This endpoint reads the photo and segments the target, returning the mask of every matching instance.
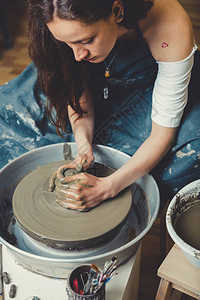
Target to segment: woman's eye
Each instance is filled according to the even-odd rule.
[[[85,45],[92,43],[94,39],[93,36],[92,38],[87,41],[88,42],[83,42],[80,44]]]

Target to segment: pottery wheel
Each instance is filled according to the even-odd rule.
[[[13,197],[13,209],[16,220],[23,231],[33,238],[50,246],[60,245],[73,246],[81,243],[94,241],[99,237],[104,237],[108,234],[110,237],[114,238],[113,234],[115,229],[120,227],[128,215],[132,202],[131,190],[127,189],[123,191],[114,198],[106,200],[96,207],[87,212],[81,212],[76,210],[72,210],[61,207],[56,203],[56,197],[53,193],[48,192],[49,182],[50,176],[61,166],[70,161],[58,161],[37,168],[23,178],[16,188]],[[112,173],[114,170],[101,164],[95,163],[93,170],[89,172],[99,177],[106,176]]]

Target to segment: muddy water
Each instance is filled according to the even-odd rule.
[[[191,207],[180,215],[177,220],[175,226],[175,230],[181,239],[185,241],[186,243],[190,245],[196,249],[200,250],[200,201],[199,203],[192,207]]]

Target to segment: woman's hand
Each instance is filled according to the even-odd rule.
[[[72,174],[75,174],[85,170],[92,166],[94,162],[94,157],[92,147],[92,146],[88,144],[84,146],[78,148],[77,157],[71,162],[67,164],[60,166],[56,172],[54,172],[50,178],[49,183],[49,190],[50,192],[54,191],[55,187],[55,183],[56,177],[58,180],[62,180],[65,176],[64,174],[66,170],[73,169],[71,170]],[[75,172],[72,171],[75,170]]]
[[[76,209],[83,210],[94,207],[101,203],[103,201],[111,197],[112,197],[111,192],[111,184],[108,176],[102,178],[96,177],[87,173],[80,173],[80,174],[68,176],[61,179],[62,184],[73,183],[67,188],[60,191],[66,196],[59,199],[60,205],[72,209]]]
[[[59,191],[59,195],[63,195],[56,200],[60,206],[72,209],[81,210],[86,210],[96,206],[108,198],[112,197],[111,188],[113,186],[111,183],[110,176],[102,178],[97,177],[84,172],[87,168],[91,166],[94,161],[94,157],[92,149],[88,144],[86,147],[79,148],[77,157],[71,162],[65,165],[62,165],[51,177],[49,183],[49,191],[52,192],[56,189],[56,178],[61,183],[61,187]]]
[[[85,143],[81,145],[77,144],[77,156],[74,160],[72,165],[74,169],[78,164],[82,164],[83,165],[83,169],[86,170],[91,166],[94,161],[94,157],[93,150],[91,144],[90,144],[86,142]]]

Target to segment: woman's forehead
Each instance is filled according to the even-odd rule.
[[[88,24],[80,21],[74,20],[64,20],[56,18],[52,21],[46,24],[51,32],[56,39],[67,42],[72,43],[78,42],[84,39],[86,39],[92,35],[97,34],[102,28],[103,23],[102,20],[96,22],[92,24]]]
[[[96,22],[92,24],[88,24],[77,20],[66,20],[55,18],[54,19],[54,20],[48,23],[47,24],[47,25],[49,29],[56,39],[67,42],[68,43],[76,43],[80,41],[84,40],[93,35],[98,33],[99,31],[104,29],[105,25],[105,21],[101,20]]]

